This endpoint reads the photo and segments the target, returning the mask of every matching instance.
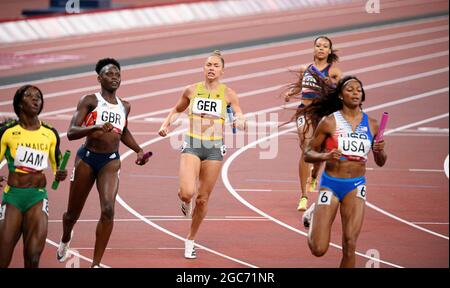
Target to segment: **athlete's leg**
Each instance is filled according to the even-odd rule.
[[[108,243],[113,228],[114,220],[115,199],[118,191],[119,181],[120,160],[112,160],[99,171],[97,178],[97,189],[99,193],[101,209],[101,216],[96,229],[96,237],[93,261],[92,266],[100,265],[101,260]]]
[[[321,189],[314,210],[309,230],[308,240],[308,244],[312,254],[318,257],[323,256],[327,251],[329,246],[332,223],[334,222],[339,205],[339,201],[337,197],[329,190],[326,194],[322,194],[325,189]]]
[[[179,189],[178,196],[183,202],[190,203],[196,192],[196,183],[199,176],[200,171],[201,163],[200,159],[196,156],[192,154],[188,153],[182,153],[180,158],[179,177]]]
[[[301,150],[301,156],[299,162],[299,176],[300,182],[301,198],[297,210],[301,211],[305,211],[307,207],[307,197],[308,199],[307,191],[307,187],[308,181],[311,176],[311,169],[312,165],[308,163],[304,160],[304,153],[305,149],[309,143],[313,134],[313,130],[311,126],[309,126],[309,129],[305,131],[306,127],[305,125],[298,127],[297,132],[298,132],[299,142]]]
[[[23,216],[20,210],[10,204],[6,204],[6,208],[2,217],[3,218],[0,222],[0,268],[6,268],[9,266],[15,247],[17,243],[20,238],[22,231],[22,226]]]
[[[356,196],[357,189],[356,189],[346,195],[343,200],[340,208],[342,227],[343,234],[342,237],[343,255],[340,266],[342,268],[348,268],[355,267],[355,256],[356,246],[357,240],[361,230],[364,216],[365,204],[364,200]]]
[[[75,166],[74,177],[70,184],[70,190],[68,202],[68,206],[67,210],[63,215],[63,235],[61,239],[62,242],[66,243],[70,240],[71,236],[71,232],[80,215],[85,204],[86,200],[93,185],[95,181],[95,176],[91,167],[83,161],[77,156],[75,162]]]
[[[23,225],[23,244],[24,264],[25,268],[38,268],[41,254],[45,246],[45,242],[47,234],[48,218],[47,214],[43,210],[43,201],[40,201],[32,207],[24,214]]]
[[[212,160],[206,160],[201,162],[201,166],[199,178],[199,188],[198,195],[196,199],[195,207],[193,212],[190,232],[188,236],[188,240],[193,240],[197,233],[200,225],[206,215],[207,211],[207,207],[210,195],[214,187],[222,166],[222,161]]]

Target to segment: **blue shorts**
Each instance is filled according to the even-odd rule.
[[[330,176],[324,171],[321,177],[320,188],[327,188],[332,191],[334,195],[338,198],[340,202],[344,199],[347,194],[359,187],[366,184],[366,180],[364,176],[359,177],[355,178],[338,178]],[[365,197],[365,193],[363,196]]]
[[[303,93],[302,94],[302,99],[314,99],[318,97],[319,96],[321,95],[317,92],[318,93],[310,92],[305,92]]]
[[[93,152],[89,150],[84,146],[86,145],[83,145],[78,149],[77,154],[82,160],[92,168],[95,175],[97,175],[100,170],[107,164],[111,161],[116,160],[120,160],[120,156],[118,152],[108,153],[99,153]]]

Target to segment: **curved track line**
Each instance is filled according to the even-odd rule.
[[[184,242],[186,237],[182,237],[160,226],[149,220],[132,208],[117,194],[116,201],[121,205],[128,211],[139,219],[158,230],[171,236]],[[237,259],[211,249],[199,244],[195,243],[195,247],[196,246],[211,253],[216,255],[246,266],[253,268],[259,268],[256,266]],[[154,143],[164,140],[170,139],[170,137],[181,134],[186,132],[186,129],[183,129],[176,132],[172,132],[165,137],[161,137],[152,139],[144,143],[140,144],[142,148]],[[121,156],[121,161],[125,160],[129,156],[135,151],[129,150]]]
[[[117,198],[118,203],[131,213],[144,222],[157,229],[167,234],[180,240],[184,241],[184,238],[166,229],[165,229],[149,220],[144,217],[132,208],[117,194]],[[402,103],[409,101],[413,101],[422,98],[424,94],[426,96],[435,95],[435,90],[430,92],[408,97],[399,102],[398,100],[386,103],[385,104],[376,106],[376,109],[378,109]],[[170,133],[167,137],[161,138],[155,138],[148,141],[140,145],[142,148],[154,143],[161,141],[165,139],[169,139],[171,135],[172,136],[178,135],[184,133],[187,129],[183,129],[176,132]],[[202,248],[207,251],[226,258],[236,262],[241,260],[235,259],[210,249],[201,245],[195,244],[198,247]],[[247,113],[246,116],[250,115],[254,115],[264,113],[268,111],[274,111],[284,109],[283,107],[274,107],[276,108],[265,109],[255,112]],[[373,260],[381,262],[394,267],[401,267],[401,266],[373,258],[364,254],[358,252],[360,256]],[[129,150],[122,155],[121,159],[124,159],[133,153],[133,150]],[[293,229],[297,232],[306,236],[307,234],[303,232],[291,227]],[[441,92],[448,91],[448,88],[436,90],[436,91]],[[341,247],[333,243],[331,245],[341,250]],[[273,222],[272,218],[264,213],[264,217],[271,219]],[[222,168],[222,174],[224,173],[223,170],[225,168]],[[237,262],[242,264],[246,262],[244,262]],[[235,155],[239,150],[231,156]],[[223,175],[221,176],[225,179]],[[289,129],[288,131],[293,129]]]
[[[294,126],[293,128],[288,129],[281,132],[277,132],[269,136],[253,142],[240,149],[228,158],[224,164],[222,170],[222,177],[224,184],[229,192],[239,201],[252,210],[261,215],[270,219],[280,225],[288,229],[303,235],[307,237],[307,234],[292,227],[272,217],[250,204],[237,193],[229,182],[228,173],[229,165],[230,167],[232,161],[245,151],[254,146],[264,141],[296,130]],[[409,221],[405,220],[390,213],[366,201],[367,206],[393,219],[419,230],[444,239],[449,240],[449,237],[419,226]],[[384,135],[388,135],[392,133],[406,129],[429,122],[435,121],[449,116],[449,112],[444,114],[440,115],[406,125],[387,131]],[[378,106],[365,109],[366,112],[377,110],[386,107],[400,104],[407,101],[398,102],[400,101],[393,101]],[[341,247],[330,242],[331,246],[341,249]],[[367,255],[357,253],[357,255],[367,258]],[[416,100],[413,96],[410,100],[411,101]]]
[[[276,223],[294,232],[302,235],[308,238],[308,234],[289,225],[269,215],[261,210],[257,208],[241,197],[234,189],[230,183],[228,176],[228,171],[231,164],[238,156],[250,148],[254,147],[258,144],[262,142],[270,139],[276,137],[289,133],[297,129],[295,127],[290,129],[289,129],[278,132],[265,137],[248,144],[238,150],[229,157],[223,165],[221,174],[223,182],[229,193],[233,196],[240,202],[247,207],[260,215],[267,218]],[[376,258],[371,257],[365,254],[358,252],[355,253],[362,257],[385,264],[391,266],[398,268],[403,268],[405,267]],[[342,247],[330,241],[330,246],[334,247],[338,249],[342,250]]]
[[[93,263],[93,259],[91,259],[82,255],[81,254],[70,249],[69,249],[68,253],[72,255],[80,258],[88,262]],[[59,245],[48,238],[47,237],[45,241],[49,244],[57,248],[59,247]],[[3,160],[0,164],[0,169],[6,164],[6,160]],[[104,264],[100,263],[100,266],[104,268],[111,268],[111,267]],[[63,137],[67,135],[67,133],[62,133],[61,132],[60,137]]]

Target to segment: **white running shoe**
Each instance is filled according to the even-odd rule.
[[[185,242],[185,248],[184,257],[188,259],[195,259],[196,257],[196,252],[194,244],[194,240],[190,240],[186,239]]]
[[[71,236],[70,240],[66,243],[64,243],[61,241],[60,240],[59,246],[56,253],[56,257],[59,262],[65,262],[69,256],[68,250],[69,250],[70,243],[73,237],[73,229],[71,232]]]
[[[314,203],[303,213],[302,220],[303,224],[305,228],[309,228],[310,226],[314,211],[315,205],[315,203]]]
[[[190,203],[187,203],[183,201],[181,201],[181,211],[185,217],[189,217],[188,218],[192,216],[192,209],[193,201],[192,198]]]

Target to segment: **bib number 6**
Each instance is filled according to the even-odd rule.
[[[330,205],[331,203],[332,196],[332,192],[327,190],[321,190],[319,193],[318,201],[318,205]]]
[[[366,200],[366,195],[367,191],[366,189],[366,185],[361,185],[357,187],[357,192],[356,196],[364,200]]]

